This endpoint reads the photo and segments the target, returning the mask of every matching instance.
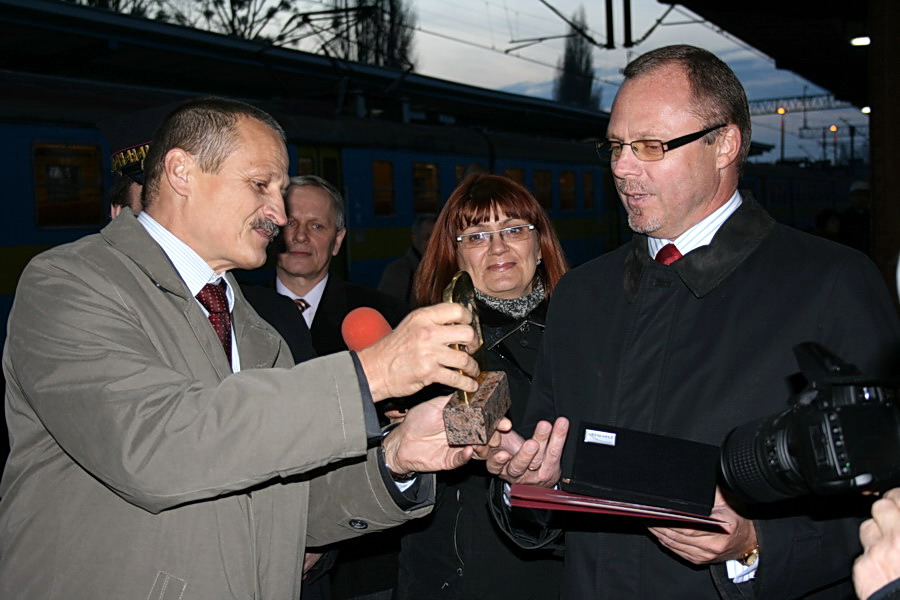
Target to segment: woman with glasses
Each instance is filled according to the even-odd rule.
[[[442,301],[443,290],[458,270],[467,270],[473,281],[486,352],[486,369],[507,372],[512,403],[509,415],[515,424],[521,423],[531,384],[531,377],[543,328],[548,298],[567,267],[559,241],[543,208],[529,191],[507,177],[477,174],[466,177],[451,195],[440,214],[417,273],[413,289],[420,307]],[[482,462],[477,461],[439,478],[438,500],[432,514],[409,527],[402,541],[398,593],[400,600],[433,598],[550,599],[558,596],[562,561],[549,550],[525,551],[512,544],[494,523],[488,508],[488,492],[491,479]]]

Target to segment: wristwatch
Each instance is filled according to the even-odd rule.
[[[402,483],[407,482],[414,479],[418,476],[418,473],[414,471],[402,474],[398,474],[391,471],[389,467],[385,463],[385,466],[390,474],[393,481],[395,482]]]
[[[755,545],[737,560],[742,564],[747,567],[754,565],[759,559],[759,545]]]
[[[407,482],[414,479],[418,476],[417,472],[413,471],[405,473],[399,474],[391,470],[384,459],[383,447],[381,450],[382,454],[381,454],[384,465],[394,482],[401,483]],[[382,431],[382,440],[394,429],[402,423],[398,421],[388,424]]]

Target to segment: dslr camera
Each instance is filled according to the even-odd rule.
[[[900,409],[897,404],[897,388],[890,383],[863,376],[855,366],[846,363],[819,344],[808,342],[793,347],[802,372],[809,383],[805,389],[788,400],[789,408],[781,413],[737,427],[728,435],[722,448],[720,465],[726,483],[739,497],[748,502],[773,502],[807,494],[825,494],[859,489],[882,490],[900,484]]]

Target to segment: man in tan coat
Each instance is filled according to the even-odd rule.
[[[10,319],[3,364],[7,382],[6,407],[12,447],[0,489],[0,598],[287,599],[299,597],[304,548],[390,527],[427,512],[434,496],[432,476],[415,474],[458,466],[471,458],[474,448],[449,448],[442,434],[441,398],[424,404],[382,439],[372,402],[409,394],[433,382],[474,390],[475,361],[447,344],[473,342],[470,318],[461,306],[442,305],[413,313],[389,336],[358,354],[345,352],[295,366],[285,342],[247,304],[228,270],[261,266],[268,243],[286,219],[281,194],[287,182],[287,154],[281,128],[269,115],[241,102],[205,98],[177,108],[159,129],[145,163],[144,212],[136,219],[128,209],[100,233],[35,257],[22,275]],[[222,290],[223,310],[194,298],[213,288]]]

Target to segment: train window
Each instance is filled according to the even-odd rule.
[[[551,171],[547,170],[534,170],[534,194],[540,205],[548,211],[552,209],[552,180]]]
[[[340,153],[337,148],[329,146],[307,145],[297,145],[297,154],[296,167],[297,175],[318,175],[335,185],[341,185]]]
[[[33,147],[34,167],[34,181],[37,227],[85,227],[101,225],[105,219],[100,147],[94,146],[66,145],[59,144],[38,144]]]
[[[560,196],[560,209],[568,211],[575,210],[577,206],[576,193],[576,179],[574,171],[562,171],[559,176]]]
[[[297,162],[297,174],[302,176],[303,175],[311,175],[315,174],[315,162],[314,158],[307,156],[299,156]]]
[[[373,185],[373,194],[374,214],[377,216],[390,216],[394,214],[395,201],[393,164],[389,161],[376,161],[372,161]]]
[[[584,209],[589,210],[593,209],[595,205],[593,174],[586,171],[583,175],[583,187]]]
[[[433,212],[437,212],[439,207],[439,198],[440,192],[439,188],[438,167],[435,163],[414,163],[413,168],[413,207],[416,214]]]
[[[507,168],[503,170],[505,176],[520,184],[524,184],[524,170],[521,168]]]

